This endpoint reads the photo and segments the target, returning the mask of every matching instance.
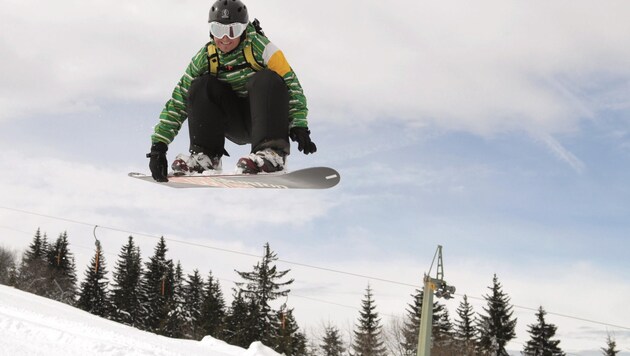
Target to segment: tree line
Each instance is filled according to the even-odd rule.
[[[298,325],[291,309],[284,304],[278,310],[271,307],[272,301],[288,296],[293,279],[286,277],[291,270],[278,270],[275,264],[278,258],[267,242],[261,260],[249,271],[236,271],[242,280],[233,286],[231,305],[227,304],[218,280],[209,271],[205,279],[197,269],[185,276],[180,263],[167,258],[167,248],[165,238],[160,238],[147,262],[142,263],[141,252],[131,235],[120,250],[109,280],[107,262],[97,239],[94,255],[85,270],[83,281],[78,282],[74,257],[70,250],[67,233],[63,233],[52,243],[38,228],[31,243],[19,260],[7,250],[0,248],[0,283],[68,304],[100,316],[143,330],[170,337],[199,340],[208,335],[245,348],[255,341],[260,341],[284,355],[363,356],[397,355],[416,356],[424,291],[419,289],[412,295],[403,317],[385,328],[379,315],[371,286],[367,286],[356,323],[345,338],[338,326],[327,324],[317,340],[309,340]],[[513,316],[513,306],[495,274],[488,293],[485,297],[486,306],[476,313],[465,294],[456,311],[457,317],[452,321],[446,306],[437,301],[433,303],[432,355],[491,356],[507,356],[506,344],[515,338],[517,318]],[[536,356],[565,356],[556,337],[557,327],[545,320],[546,310],[541,306],[536,313],[536,323],[528,326],[529,339],[525,344],[521,354]],[[605,346],[601,350],[603,355],[614,356],[619,353],[615,340],[609,335]]]

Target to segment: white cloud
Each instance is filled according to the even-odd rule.
[[[121,99],[144,100],[168,95],[193,53],[191,48],[202,47],[205,36],[204,15],[197,10],[199,6],[190,3],[162,1],[136,1],[132,3],[114,3],[100,0],[87,2],[68,0],[49,4],[38,1],[5,1],[4,10],[0,18],[4,37],[0,43],[0,55],[3,59],[2,73],[5,84],[0,89],[5,101],[0,118],[4,120],[15,116],[75,111],[92,107],[101,100]],[[189,53],[182,53],[182,48],[188,48]],[[200,41],[198,45],[190,46],[196,40]]]
[[[602,71],[627,78],[630,73],[619,58],[630,58],[630,52],[625,45],[630,32],[624,18],[628,5],[617,2],[599,3],[596,10],[587,2],[522,3],[511,1],[485,1],[472,3],[448,2],[400,1],[393,4],[383,2],[341,3],[331,7],[322,7],[317,4],[296,4],[288,12],[307,7],[298,13],[303,14],[284,21],[291,28],[300,22],[300,34],[305,40],[297,56],[307,82],[316,85],[311,112],[335,115],[335,119],[346,120],[350,117],[365,119],[402,117],[414,124],[430,122],[442,127],[484,134],[513,130],[537,130],[555,132],[573,129],[579,118],[588,115],[587,104],[578,102],[569,92],[589,88],[601,79]],[[273,30],[275,35],[283,30],[280,24]],[[566,81],[565,88],[560,89],[557,83]],[[327,26],[316,26],[325,20]],[[311,71],[314,66],[322,71]],[[318,91],[320,85],[326,90]]]
[[[258,17],[272,40],[284,50],[301,79],[310,102],[311,115],[319,120],[330,119],[354,124],[368,120],[401,118],[414,125],[431,123],[444,128],[487,134],[516,130],[551,133],[574,130],[580,118],[591,116],[604,100],[606,106],[627,106],[627,96],[619,93],[624,87],[601,87],[612,77],[623,83],[630,77],[630,69],[624,64],[630,62],[630,24],[626,19],[630,4],[618,1],[599,2],[596,6],[587,1],[527,2],[489,0],[472,3],[415,1],[381,2],[340,2],[328,7],[315,2],[281,2],[277,0],[249,0],[251,17]],[[138,1],[118,4],[102,1],[81,2],[67,0],[48,5],[34,1],[9,1],[0,19],[4,35],[0,48],[6,85],[0,88],[4,98],[2,120],[21,114],[60,112],[94,106],[99,100],[120,98],[165,101],[188,60],[207,39],[205,23],[208,2]]]
[[[538,137],[554,154],[560,160],[565,162],[571,166],[576,172],[581,173],[585,170],[585,164],[581,160],[568,150],[555,139],[551,135],[543,133]]]

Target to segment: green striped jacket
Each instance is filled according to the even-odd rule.
[[[217,49],[220,66],[236,66],[247,63],[242,48],[251,43],[255,60],[265,67],[276,72],[283,78],[289,89],[289,112],[290,126],[307,127],[307,108],[306,99],[297,77],[290,67],[283,54],[269,39],[257,33],[251,22],[246,29],[247,33],[245,40],[241,42],[237,48],[229,53],[224,53]],[[151,137],[152,142],[163,142],[169,145],[176,136],[187,117],[186,106],[188,89],[194,79],[209,72],[207,45],[196,53],[173,91],[172,96],[167,102],[161,113],[157,124]],[[248,66],[232,71],[219,70],[218,79],[229,84],[239,97],[247,96],[246,84],[249,78],[255,74],[254,70]]]

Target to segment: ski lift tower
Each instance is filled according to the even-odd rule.
[[[424,286],[423,299],[419,332],[418,339],[417,356],[431,356],[431,339],[433,315],[433,299],[434,293],[437,298],[451,299],[456,287],[448,285],[444,279],[442,252],[442,246],[438,245],[428,273],[424,275]],[[437,271],[436,278],[430,277],[431,270],[436,259],[437,256]]]

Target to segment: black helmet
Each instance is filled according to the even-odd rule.
[[[239,0],[217,0],[212,6],[209,13],[209,22],[218,22],[224,24],[228,24],[237,22],[240,23],[248,23],[248,14],[246,6]]]

